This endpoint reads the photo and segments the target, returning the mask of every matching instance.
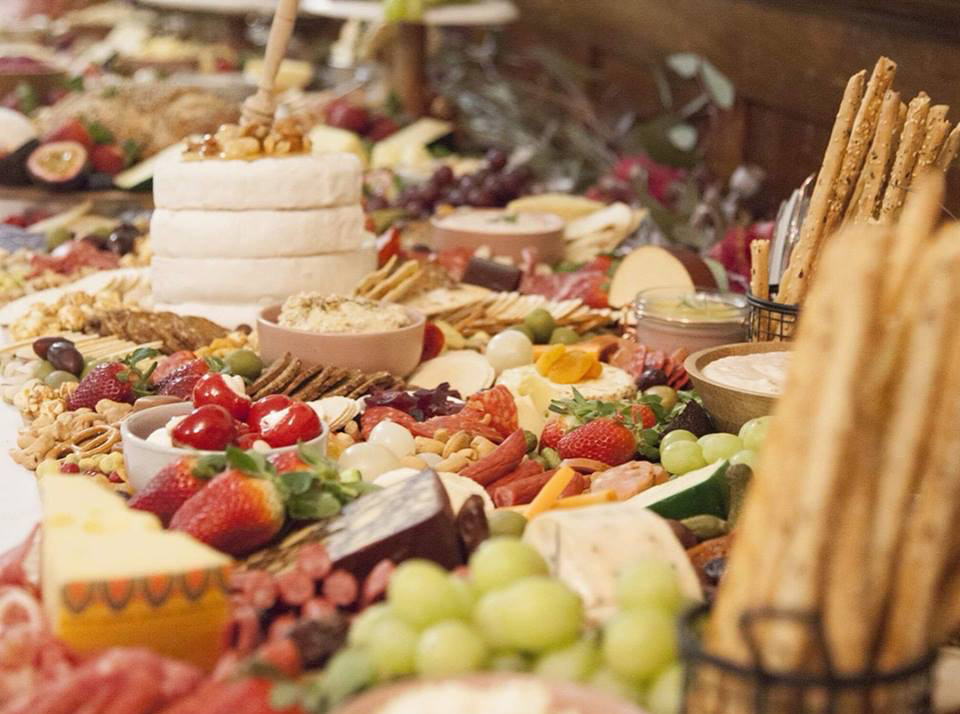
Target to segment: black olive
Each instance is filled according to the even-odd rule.
[[[55,369],[65,371],[79,377],[84,368],[84,361],[83,357],[73,344],[65,340],[61,340],[50,345],[47,351],[47,360],[53,365]]]
[[[98,250],[107,250],[107,237],[94,233],[83,237],[82,241],[89,243]]]
[[[58,342],[64,342],[69,344],[72,346],[73,343],[61,337],[55,336],[51,336],[49,337],[43,337],[38,339],[33,342],[32,347],[35,354],[41,359],[47,359],[48,349],[54,344]]]
[[[642,372],[640,376],[636,378],[635,383],[638,389],[642,391],[654,386],[666,385],[668,382],[668,377],[662,369],[648,368]]]
[[[139,234],[138,230],[130,224],[126,223],[122,223],[115,228],[110,234],[107,239],[107,248],[112,252],[121,256],[130,253],[133,249],[135,241]]]

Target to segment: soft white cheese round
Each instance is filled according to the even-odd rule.
[[[496,382],[505,386],[513,393],[518,396],[530,395],[536,397],[532,392],[542,391],[549,395],[549,399],[564,400],[573,398],[573,390],[576,389],[585,399],[614,400],[632,397],[637,392],[633,377],[624,370],[602,363],[600,377],[585,380],[575,384],[559,384],[541,376],[536,370],[535,365],[528,365],[504,370]]]
[[[357,251],[300,257],[254,258],[178,258],[154,256],[151,263],[151,278],[154,298],[161,303],[208,302],[213,303],[267,305],[283,302],[290,294],[320,290],[332,293],[349,293],[360,279],[376,269],[376,251],[372,248],[365,248]]]
[[[153,180],[154,205],[158,208],[244,211],[285,209],[290,210],[319,208],[359,204],[362,192],[362,164],[355,155],[347,153],[330,153],[321,155],[307,154],[280,158],[268,157],[249,160],[196,159],[188,160],[178,157],[159,161]]]
[[[240,258],[291,256],[304,256],[355,250],[361,247],[365,238],[363,210],[359,204],[308,210],[252,210],[248,211],[156,209],[152,215],[150,230],[151,247],[155,255],[170,257],[194,257],[199,258],[225,256]]]

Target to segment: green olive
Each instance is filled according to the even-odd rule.
[[[489,531],[491,536],[502,536],[519,537],[523,534],[527,521],[523,515],[515,511],[504,509],[498,509],[489,515],[488,520]]]
[[[62,370],[54,370],[47,375],[44,381],[46,385],[54,389],[58,389],[63,384],[69,382],[77,382],[78,380],[77,376]]]
[[[569,327],[556,327],[553,331],[550,337],[549,344],[561,344],[570,345],[579,342],[581,338],[579,334],[573,329]]]
[[[645,395],[655,396],[659,397],[662,406],[668,410],[672,409],[678,400],[677,391],[666,385],[658,385],[647,388],[643,393]]]
[[[535,338],[535,343],[544,344],[548,342],[555,328],[555,321],[552,315],[544,308],[536,308],[525,316],[523,323],[533,334]]]
[[[246,349],[238,349],[229,354],[225,359],[225,364],[231,373],[252,380],[258,378],[263,369],[263,363],[260,357],[253,351]]]

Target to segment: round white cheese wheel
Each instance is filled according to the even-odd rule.
[[[266,210],[234,211],[156,209],[151,217],[150,242],[155,255],[173,257],[208,257],[227,256],[239,258],[302,256],[349,251],[360,248],[366,236],[363,209],[358,205],[306,210],[270,211]]]
[[[294,293],[305,291],[316,291],[324,293],[349,293],[360,280],[376,268],[376,251],[372,247],[355,251],[313,256],[266,258],[178,258],[155,256],[151,263],[151,279],[155,301],[163,303],[198,302],[253,304],[261,307],[281,302]]]
[[[178,157],[159,161],[154,176],[154,203],[157,208],[228,210],[232,211],[309,209],[358,204],[361,198],[362,184],[362,164],[355,155],[347,153],[329,153],[320,155],[309,154],[278,158],[260,158],[247,161],[211,159],[188,160]]]

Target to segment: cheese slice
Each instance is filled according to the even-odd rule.
[[[47,476],[40,483],[43,514],[41,557],[41,582],[44,606],[53,633],[81,654],[113,646],[144,646],[168,656],[190,661],[204,668],[212,668],[219,655],[221,634],[229,615],[227,580],[232,561],[229,557],[179,532],[165,531],[154,515],[128,509],[123,499],[91,480],[74,476]]]
[[[643,558],[655,558],[670,563],[676,570],[683,594],[691,600],[702,600],[702,592],[698,577],[684,550],[666,521],[639,504],[628,502],[605,504],[574,509],[551,510],[532,519],[525,529],[523,539],[538,550],[548,564],[552,573],[579,594],[590,619],[601,620],[615,609],[616,578],[622,569]]]

